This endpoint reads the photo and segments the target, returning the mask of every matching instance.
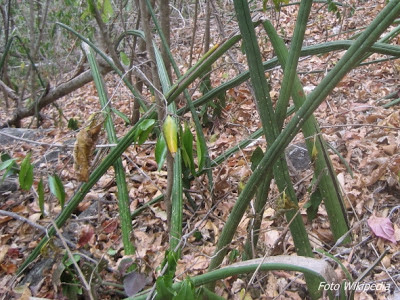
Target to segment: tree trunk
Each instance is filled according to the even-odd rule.
[[[171,44],[170,39],[170,13],[169,0],[159,0],[160,19],[160,23],[162,31],[166,39],[169,49]],[[168,54],[167,49],[166,49],[163,44],[161,48],[161,53],[167,72],[169,79],[172,80],[172,74],[171,63]]]

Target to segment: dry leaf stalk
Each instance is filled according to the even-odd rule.
[[[74,160],[74,169],[76,173],[77,180],[87,182],[89,178],[91,158],[103,124],[105,119],[104,115],[101,113],[93,113],[90,118],[90,122],[89,126],[84,128],[77,134],[73,152]]]

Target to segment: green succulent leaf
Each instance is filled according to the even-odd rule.
[[[120,111],[116,109],[113,107],[110,109],[119,117],[125,122],[125,125],[130,125],[131,123],[131,122],[128,116]]]
[[[177,294],[173,299],[176,300],[195,300],[196,298],[195,287],[192,281],[188,276],[184,281],[180,289]]]
[[[193,154],[193,135],[190,130],[189,126],[185,123],[185,128],[182,135],[182,140],[183,152],[182,152],[185,165],[189,168],[194,176],[196,175],[195,168],[195,166]]]
[[[155,156],[158,167],[158,171],[160,171],[163,165],[166,158],[167,152],[167,146],[163,135],[161,134],[160,134],[157,141],[155,149]]]
[[[66,194],[65,195],[65,190],[61,180],[57,175],[52,175],[54,176],[49,176],[49,185],[51,193],[58,199],[62,208],[64,207]]]
[[[31,187],[33,183],[33,166],[30,162],[31,154],[30,152],[24,159],[21,164],[21,168],[19,174],[19,179],[20,187],[24,190],[29,190]]]
[[[130,60],[127,55],[123,52],[120,52],[120,55],[121,61],[125,66],[129,66],[130,64]]]
[[[153,119],[147,119],[140,123],[140,124],[136,131],[134,140],[140,145],[144,143],[147,139],[150,133],[153,129],[154,128],[155,120]]]
[[[254,151],[250,160],[251,162],[251,170],[254,171],[257,166],[262,159],[264,155],[264,154],[261,148],[259,147],[257,147]]]
[[[38,200],[39,206],[42,216],[46,215],[45,214],[44,207],[44,186],[42,178],[41,178],[38,184],[37,190],[38,196]]]

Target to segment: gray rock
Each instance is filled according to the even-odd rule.
[[[2,176],[0,178],[0,198],[2,194],[10,192],[14,192],[17,191],[18,187],[18,178],[15,176],[10,176],[5,178],[4,181],[1,180]]]
[[[301,171],[309,168],[311,163],[307,148],[306,147],[305,143],[299,143],[297,144],[293,144],[288,146],[285,152],[286,156],[286,159],[290,161],[293,166],[297,171]]]
[[[42,163],[48,163],[53,161],[57,161],[60,154],[61,153],[59,149],[55,150],[45,154],[40,160],[34,163],[35,167],[39,167]]]
[[[20,138],[31,140],[37,140],[43,137],[45,133],[47,130],[39,129],[35,129],[13,128],[4,128],[0,130],[0,145],[8,145],[15,142],[16,140],[17,142],[19,137]]]
[[[22,280],[20,284],[21,285],[25,285],[23,284],[29,283],[29,286],[31,289],[38,290],[42,284],[46,276],[51,270],[55,262],[55,258],[47,258],[39,261],[34,264],[33,264],[32,268]]]

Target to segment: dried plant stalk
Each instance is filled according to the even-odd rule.
[[[77,180],[87,182],[89,178],[91,158],[103,124],[105,120],[104,113],[98,112],[91,115],[89,119],[89,126],[84,128],[77,134],[73,152],[74,162],[74,169],[76,173]]]

